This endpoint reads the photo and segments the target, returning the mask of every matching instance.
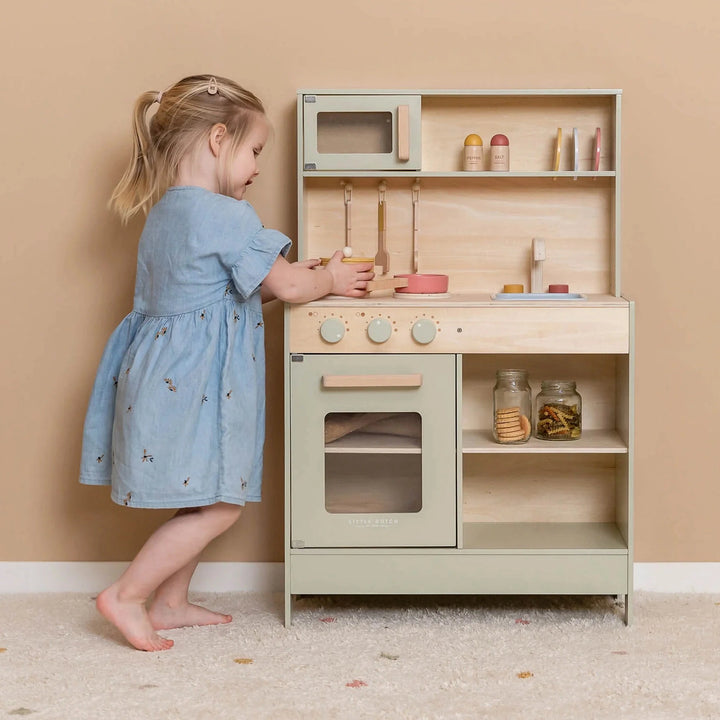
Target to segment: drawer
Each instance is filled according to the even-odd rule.
[[[292,594],[602,594],[624,594],[628,592],[628,553],[549,554],[479,554],[460,551],[430,554],[350,554],[322,554],[318,551],[293,551],[290,581]]]
[[[626,354],[629,349],[629,311],[627,306],[615,307],[562,307],[524,308],[502,307],[466,309],[456,313],[458,327],[452,328],[443,336],[444,340],[453,339],[457,352],[474,353],[589,353]]]

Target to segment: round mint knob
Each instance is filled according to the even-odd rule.
[[[392,331],[391,323],[387,319],[381,318],[375,318],[368,324],[367,333],[371,340],[376,343],[384,343],[391,337]]]
[[[334,344],[340,341],[344,337],[345,331],[345,326],[343,322],[337,318],[328,318],[321,323],[320,330],[320,334],[323,340],[329,343]]]
[[[413,324],[411,332],[413,339],[420,344],[427,344],[433,341],[436,335],[437,330],[434,322],[427,319],[419,319]]]

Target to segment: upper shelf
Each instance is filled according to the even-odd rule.
[[[301,172],[304,178],[323,177],[371,177],[385,178],[392,177],[434,178],[490,178],[494,179],[513,178],[582,178],[615,177],[616,171],[540,171],[536,172],[514,171],[505,172],[487,171],[474,172],[466,171],[414,171],[392,170],[379,171],[371,170],[311,170]]]

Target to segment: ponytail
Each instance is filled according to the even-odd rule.
[[[209,75],[198,75],[185,78],[163,92],[145,92],[136,101],[133,114],[133,146],[131,160],[122,178],[114,190],[109,205],[121,218],[124,223],[141,210],[146,214],[167,188],[175,181],[180,162],[196,143],[206,136],[215,124],[224,124],[232,138],[232,150],[236,151],[255,118],[264,115],[263,105],[257,97],[231,80]],[[157,111],[148,119],[149,112],[154,103],[158,103]]]
[[[122,178],[114,190],[109,204],[111,208],[118,213],[124,224],[141,209],[146,214],[156,198],[157,159],[147,116],[150,108],[162,95],[157,92],[145,92],[136,101],[133,114],[132,131],[132,158]]]

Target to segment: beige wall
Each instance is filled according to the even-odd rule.
[[[273,0],[249,3],[224,0],[69,0],[63,3],[16,3],[4,14],[0,61],[2,84],[2,304],[0,561],[128,560],[167,512],[129,510],[112,505],[106,489],[81,487],[76,482],[83,417],[99,355],[110,331],[131,307],[138,221],[123,230],[104,206],[126,160],[131,105],[141,90],[161,89],[187,73],[212,72],[236,78],[264,98],[277,135],[262,160],[262,175],[249,196],[267,225],[295,235],[295,92],[298,87],[462,88],[467,87],[615,87],[624,88],[623,288],[637,303],[636,559],[640,561],[720,561],[717,442],[719,395],[717,377],[720,258],[717,215],[720,96],[717,83],[720,6],[715,0],[605,0],[537,0],[410,2],[406,0]],[[211,547],[207,560],[282,560],[282,316],[276,307],[268,314],[269,412],[264,503],[250,506],[240,524]]]

